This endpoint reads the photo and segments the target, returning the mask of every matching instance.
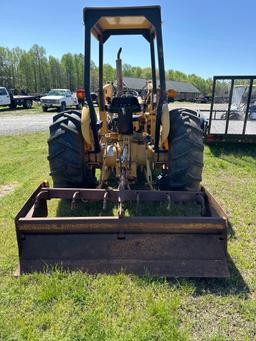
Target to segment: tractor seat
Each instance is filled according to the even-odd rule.
[[[114,97],[112,101],[109,108],[109,112],[114,113],[119,113],[121,108],[122,109],[125,108],[129,108],[132,113],[139,112],[141,111],[141,108],[137,98],[133,96],[130,96],[126,97]]]

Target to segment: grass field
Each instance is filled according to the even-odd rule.
[[[92,276],[80,273],[65,273],[58,270],[52,274],[41,274],[25,275],[17,279],[12,276],[17,264],[17,250],[13,218],[25,200],[42,180],[49,178],[48,172],[46,133],[28,135],[11,137],[0,137],[0,189],[5,195],[0,198],[0,340],[191,340],[256,340],[256,334],[256,184],[256,151],[254,146],[212,147],[206,147],[205,154],[204,184],[217,199],[229,216],[232,227],[228,243],[231,278],[227,280],[173,280],[168,282],[164,279],[154,279],[149,276],[142,277],[130,276],[121,273],[114,276],[102,275]]]
[[[35,114],[44,114],[41,105],[35,102],[33,102],[33,105],[31,109],[27,109],[22,107],[23,106],[19,106],[15,109],[11,109],[8,107],[0,107],[0,116],[3,115],[7,115],[18,116],[30,114],[32,115]],[[54,110],[52,109],[50,109],[50,112]]]

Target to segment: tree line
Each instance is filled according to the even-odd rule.
[[[47,56],[45,48],[35,44],[27,51],[18,47],[11,49],[0,46],[0,86],[4,86],[21,90],[33,93],[40,93],[45,92],[52,88],[68,88],[73,91],[77,88],[83,85],[83,67],[84,61],[83,54],[76,54],[66,53],[60,59],[53,56]],[[166,70],[166,80],[184,81],[191,83],[200,90],[203,94],[207,95],[211,93],[212,79],[205,79],[195,74],[186,74],[182,72],[174,70]],[[123,64],[123,77],[135,77],[147,79],[151,79],[151,67],[142,68],[137,66],[132,66],[128,64]],[[104,81],[114,81],[116,77],[116,71],[114,67],[109,64],[104,64],[103,70],[104,74]],[[92,60],[91,65],[91,86],[92,90],[96,90],[98,85],[98,68]]]

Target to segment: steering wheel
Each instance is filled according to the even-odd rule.
[[[119,97],[138,97],[139,95],[137,91],[136,90],[128,89],[127,90],[123,90],[118,92],[116,96]]]

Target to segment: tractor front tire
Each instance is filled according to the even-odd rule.
[[[167,187],[171,190],[198,191],[200,188],[200,183],[202,179],[203,161],[203,152],[204,148],[203,139],[203,132],[200,126],[200,119],[193,110],[180,109],[170,110],[170,132],[168,140],[168,160]]]
[[[96,183],[95,179],[91,172],[88,168],[86,163],[83,138],[81,132],[81,112],[70,110],[55,115],[53,118],[53,122],[50,126],[50,136],[48,140],[49,152],[48,158],[50,166],[50,174],[52,177],[54,187],[70,187],[93,188],[95,187]]]

